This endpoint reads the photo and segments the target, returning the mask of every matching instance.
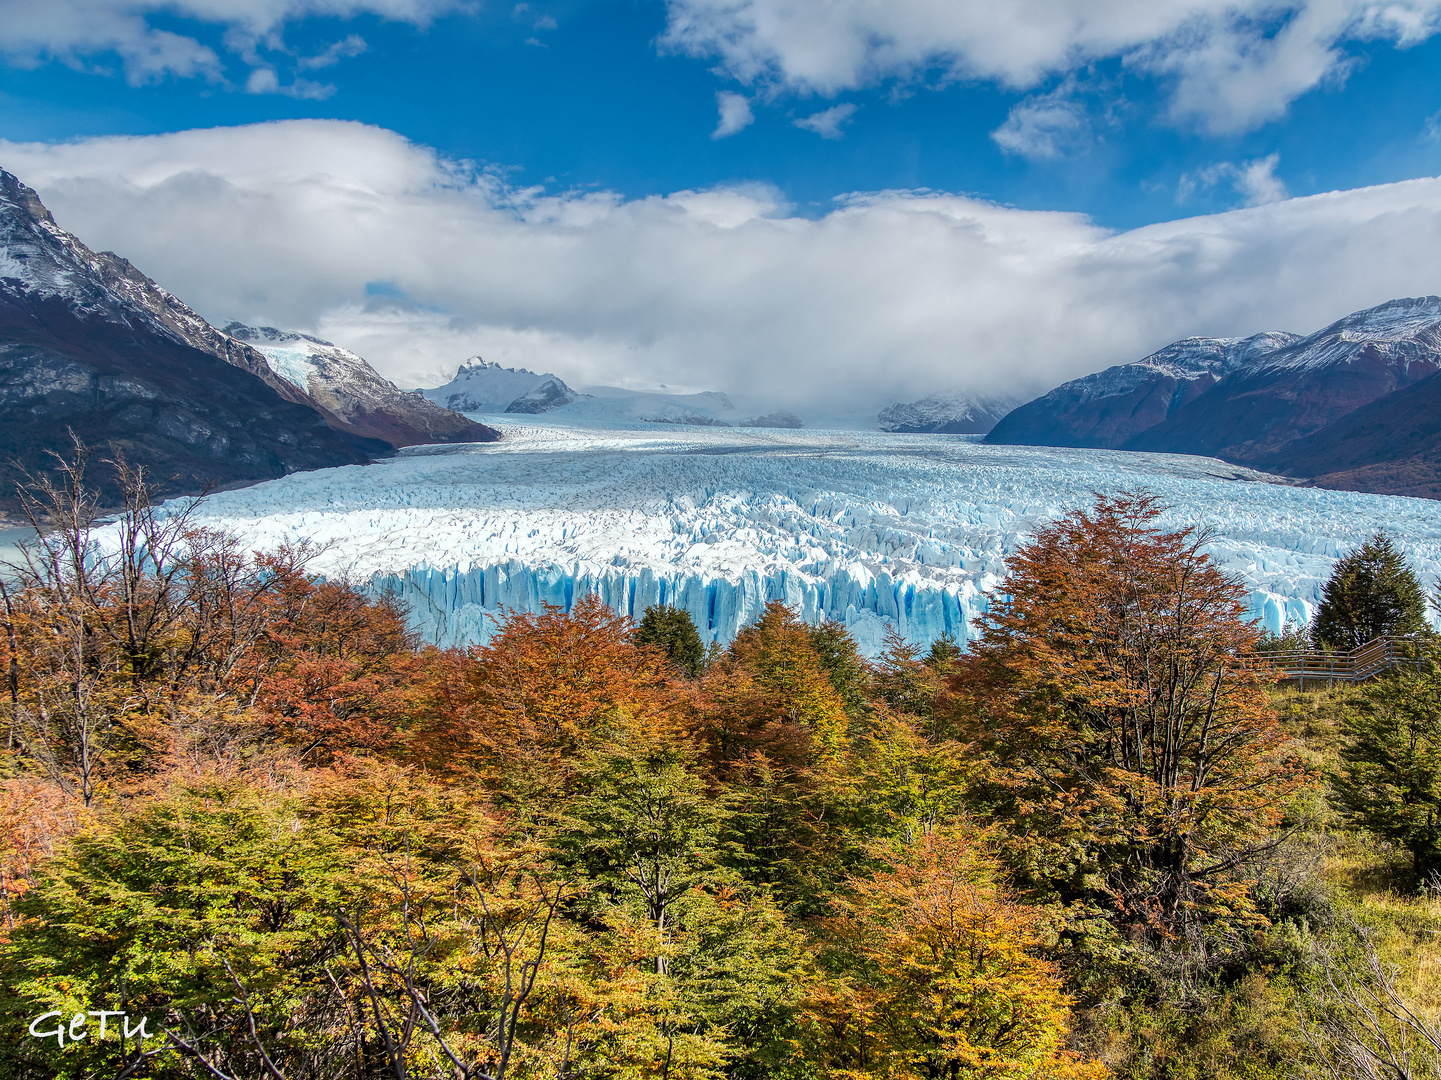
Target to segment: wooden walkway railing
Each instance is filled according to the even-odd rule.
[[[1338,681],[1362,681],[1397,668],[1410,667],[1421,671],[1426,664],[1420,642],[1416,638],[1400,637],[1379,637],[1349,652],[1319,652],[1299,651],[1275,654],[1269,657],[1282,674],[1282,681],[1297,681],[1303,689],[1307,681],[1325,681],[1328,685]]]

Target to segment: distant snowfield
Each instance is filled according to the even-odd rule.
[[[261,549],[304,538],[325,546],[312,569],[402,596],[418,631],[445,645],[486,641],[502,611],[571,605],[586,593],[598,593],[614,610],[638,618],[651,603],[677,604],[689,611],[706,638],[726,642],[772,599],[784,600],[811,621],[840,620],[873,655],[889,623],[918,645],[945,633],[969,641],[1010,551],[1040,523],[1092,501],[1093,492],[1150,489],[1172,505],[1163,524],[1213,526],[1212,553],[1248,585],[1252,614],[1272,630],[1310,619],[1334,560],[1382,526],[1401,540],[1428,587],[1441,569],[1441,502],[1299,488],[1211,459],[1170,455],[981,445],[976,437],[803,430],[585,428],[510,417],[483,417],[505,433],[501,443],[417,447],[375,464],[302,473],[206,499],[198,516]]]

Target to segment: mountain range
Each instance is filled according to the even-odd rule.
[[[399,447],[419,444],[492,441],[496,432],[448,408],[436,405],[417,392],[405,392],[383,378],[361,356],[327,341],[305,334],[232,322],[224,328],[225,335],[260,352],[273,372],[292,385],[307,392],[313,400],[353,430]]]
[[[396,389],[351,353],[315,360],[315,375],[302,381],[285,378],[244,333],[222,332],[123,258],[111,252],[94,252],[58,225],[33,190],[0,169],[0,514],[16,509],[15,483],[54,464],[52,454],[70,455],[76,438],[99,450],[101,459],[117,452],[145,470],[160,492],[173,493],[271,478],[298,470],[364,462],[417,442],[490,440],[499,437],[494,430]],[[102,471],[95,478],[107,500],[117,494]],[[268,340],[261,331],[257,344],[278,347],[291,343]],[[311,339],[306,348],[335,348]]]
[[[1205,455],[1334,488],[1441,498],[1441,297],[1396,299],[1352,314],[1308,336],[1273,331],[1244,338],[1186,338],[1140,360],[1070,381],[1005,415],[985,437],[992,444],[1091,447]]]
[[[366,462],[415,443],[494,441],[500,433],[464,414],[556,414],[583,423],[649,423],[798,428],[801,419],[780,409],[746,420],[726,395],[589,387],[577,392],[555,375],[501,367],[474,357],[443,387],[407,393],[383,378],[361,357],[333,343],[301,333],[234,322],[219,330],[119,255],[93,251],[59,226],[31,189],[0,169],[0,518],[16,507],[15,484],[72,451],[75,439],[141,466],[163,494],[248,483],[300,470]],[[883,431],[985,434],[991,444],[1085,447],[1207,455],[1326,487],[1441,498],[1441,297],[1395,299],[1347,316],[1308,336],[1274,330],[1242,338],[1184,338],[1144,358],[1065,383],[1025,405],[957,391],[888,406],[877,419]],[[98,476],[106,499],[116,493]]]

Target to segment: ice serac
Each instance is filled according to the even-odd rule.
[[[787,410],[777,410],[771,413],[737,421],[735,426],[744,427],[792,429],[800,429],[806,425],[800,416]]]
[[[201,515],[263,548],[306,537],[324,548],[314,567],[402,597],[418,630],[442,645],[487,640],[503,613],[570,607],[583,595],[597,594],[616,611],[637,618],[653,603],[686,608],[707,640],[728,641],[772,600],[785,601],[810,621],[843,622],[871,655],[880,649],[887,626],[921,646],[944,634],[972,641],[1010,554],[1039,524],[1092,500],[1094,491],[1152,490],[1169,504],[1164,527],[1212,526],[1211,553],[1246,584],[1250,612],[1272,630],[1309,621],[1334,561],[1386,521],[1427,581],[1441,569],[1441,521],[1425,501],[1296,487],[1220,461],[1141,453],[985,445],[966,435],[940,441],[926,435],[719,427],[626,429],[614,425],[562,425],[508,426],[502,443],[403,453],[374,466],[296,476],[208,500]]]
[[[912,403],[896,403],[882,409],[876,419],[882,431],[905,433],[985,434],[1020,403],[1020,399],[1006,396],[980,395],[966,390],[932,394]]]
[[[18,471],[40,472],[54,464],[50,453],[73,454],[71,434],[102,451],[91,474],[106,501],[117,496],[102,459],[116,452],[145,469],[160,491],[179,491],[275,477],[291,471],[365,461],[392,448],[388,443],[356,436],[311,397],[274,374],[258,352],[225,336],[118,255],[94,252],[58,226],[32,190],[0,170],[0,511],[14,508]]]
[[[499,433],[452,410],[437,405],[417,393],[402,391],[375,371],[362,357],[330,342],[309,335],[267,327],[254,327],[231,321],[223,330],[229,337],[260,352],[273,372],[308,394],[360,435],[383,440],[396,447],[434,443],[494,441]]]
[[[1301,340],[1299,335],[1281,332],[1267,332],[1244,338],[1189,338],[1178,341],[1136,362],[1120,365],[1063,384],[1040,398],[1012,409],[990,429],[986,441],[996,444],[1121,448],[1171,417],[1233,372],[1254,364],[1276,350]]]

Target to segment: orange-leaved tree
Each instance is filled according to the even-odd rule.
[[[702,704],[701,730],[714,770],[726,777],[757,753],[794,771],[826,770],[837,766],[848,747],[846,704],[832,684],[813,641],[813,631],[782,603],[775,601],[768,603],[761,618],[740,632],[728,651],[705,676],[705,700]]]
[[[1018,870],[1044,897],[1102,910],[1114,925],[1151,928],[1165,940],[1213,914],[1228,919],[1247,910],[1244,864],[1263,847],[1305,774],[1273,714],[1267,692],[1269,669],[1256,652],[1258,629],[1247,617],[1244,588],[1206,553],[1207,534],[1193,529],[1167,531],[1156,523],[1164,508],[1151,493],[1121,493],[1042,527],[1013,557],[984,622],[983,637],[959,665],[951,683],[969,717],[969,736],[994,766],[981,793],[987,809],[1019,839]]]
[[[274,736],[298,750],[299,760],[323,763],[335,755],[358,748],[384,748],[394,741],[397,731],[428,712],[425,700],[434,677],[456,659],[433,649],[419,650],[414,635],[407,630],[403,611],[392,598],[370,599],[346,583],[311,580],[294,574],[267,598],[265,629],[230,680]]]
[[[456,713],[418,729],[413,740],[417,759],[440,766],[479,770],[502,803],[537,810],[555,806],[568,788],[580,753],[610,729],[624,722],[660,730],[680,730],[686,697],[673,683],[670,666],[661,650],[636,646],[631,621],[614,613],[598,597],[588,596],[577,601],[569,613],[550,606],[540,613],[511,614],[491,642],[472,651]]]

